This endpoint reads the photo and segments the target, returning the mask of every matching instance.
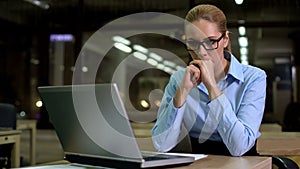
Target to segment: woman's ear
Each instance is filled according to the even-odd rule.
[[[229,43],[229,31],[226,31],[226,33],[223,39],[225,40],[223,42],[224,48],[228,47]]]

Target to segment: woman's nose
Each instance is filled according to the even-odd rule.
[[[207,51],[201,44],[198,50],[197,49],[197,54],[200,59],[202,59],[202,58],[207,56]]]

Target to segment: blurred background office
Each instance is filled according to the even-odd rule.
[[[0,102],[6,102],[14,104],[18,110],[18,119],[36,119],[38,129],[52,129],[51,122],[37,92],[37,87],[47,85],[68,85],[72,84],[75,63],[84,45],[93,34],[102,27],[114,20],[127,15],[142,12],[162,12],[184,18],[188,10],[199,3],[208,3],[216,5],[223,10],[227,17],[231,40],[232,52],[242,63],[258,66],[267,72],[268,80],[266,107],[263,122],[268,123],[277,123],[283,125],[285,112],[289,103],[299,101],[300,97],[300,16],[300,0],[246,0],[238,2],[230,0],[115,0],[0,0]],[[131,54],[136,58],[122,66],[123,78],[119,80],[120,85],[124,99],[133,121],[142,122],[154,122],[161,95],[161,92],[165,86],[171,73],[180,67],[189,62],[190,58],[183,43],[175,39],[184,39],[183,29],[181,25],[165,19],[158,27],[163,32],[172,32],[167,35],[146,33],[125,38],[121,36],[112,37],[112,43],[118,43],[125,48],[115,45],[106,53],[102,53],[101,46],[91,49],[84,54],[89,55],[106,55],[97,69],[97,75],[93,82],[85,79],[91,70],[88,66],[89,63],[82,63],[80,69],[82,76],[82,83],[103,83],[112,81],[114,72],[120,63]],[[113,31],[118,32],[128,31],[136,29],[140,26],[140,17],[130,24],[122,23],[114,27]],[[137,69],[136,65],[148,68],[144,70]],[[127,92],[125,84],[130,84]],[[126,50],[126,46],[131,49]],[[128,76],[133,74],[133,78]]]

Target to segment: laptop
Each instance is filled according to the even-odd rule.
[[[65,154],[65,159],[72,163],[115,168],[144,168],[170,166],[187,165],[195,161],[195,157],[182,155],[172,155],[164,153],[152,152],[144,152],[140,150],[131,127],[126,111],[120,96],[117,84],[113,83],[103,84],[90,84],[78,85],[56,86],[41,86],[37,88],[39,92],[59,139]]]

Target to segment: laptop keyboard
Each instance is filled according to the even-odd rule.
[[[178,158],[178,156],[172,155],[163,154],[157,153],[146,152],[142,152],[143,159],[146,161],[158,160],[162,160],[169,159]]]

